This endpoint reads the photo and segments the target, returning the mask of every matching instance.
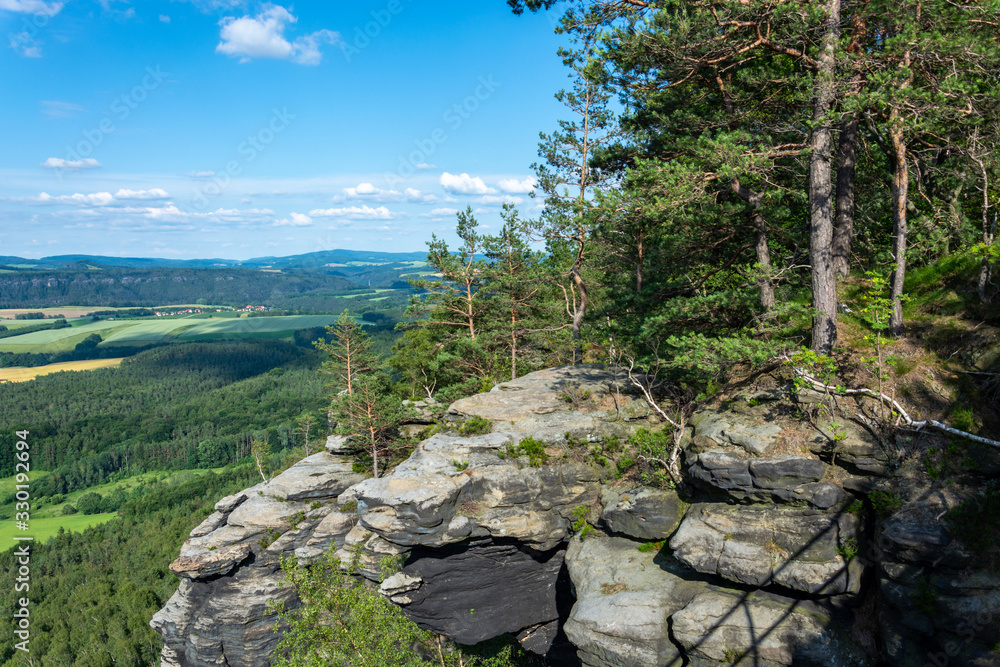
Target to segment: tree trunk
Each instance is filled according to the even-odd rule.
[[[773,285],[770,275],[772,269],[772,265],[763,215],[760,210],[762,203],[762,193],[753,191],[743,186],[738,176],[731,181],[731,189],[739,196],[750,204],[752,208],[751,223],[756,233],[756,242],[755,249],[757,261],[765,271],[765,275],[758,280],[760,302],[765,314],[772,310],[775,304]]]
[[[828,355],[836,345],[837,329],[836,283],[831,254],[833,227],[833,214],[831,202],[831,122],[828,116],[835,98],[835,53],[839,34],[840,12],[840,0],[828,0],[828,13],[819,65],[816,75],[813,117],[814,128],[811,139],[809,195],[811,227],[810,232],[810,253],[813,300],[812,350]]]
[[[849,272],[854,216],[854,196],[856,147],[859,123],[858,113],[842,119],[838,148],[838,159],[836,189],[836,209],[832,245],[834,271],[837,277],[847,277]]]
[[[758,280],[761,307],[767,316],[775,305],[775,298],[773,284],[770,276],[772,268],[771,258],[767,239],[767,235],[762,214],[758,210],[753,213],[753,225],[756,231],[756,253],[757,261],[767,274]]]
[[[906,263],[908,186],[909,182],[908,167],[902,125],[897,113],[893,112],[889,118],[890,127],[889,132],[894,164],[892,189],[893,237],[892,249],[894,266],[890,282],[890,294],[892,302],[892,310],[888,329],[893,336],[901,336],[904,332],[902,309],[902,298],[904,287]]]
[[[582,363],[583,357],[582,349],[581,330],[588,301],[587,286],[581,275],[581,270],[584,258],[585,244],[585,230],[581,227],[578,231],[578,253],[572,269],[572,280],[580,294],[580,299],[572,317],[572,332],[574,343],[573,364]]]

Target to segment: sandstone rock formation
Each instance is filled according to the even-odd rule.
[[[465,437],[448,428],[426,439],[386,477],[364,479],[352,470],[343,438],[331,437],[326,451],[306,458],[271,481],[218,501],[215,512],[194,529],[171,568],[181,579],[179,589],[151,623],[164,637],[163,666],[267,666],[277,638],[268,599],[297,603],[280,570],[280,555],[293,556],[304,565],[333,548],[344,561],[358,557],[361,572],[419,625],[469,645],[508,632],[530,651],[547,654],[552,664],[629,667],[656,665],[859,665],[990,664],[992,645],[1000,641],[1000,580],[953,538],[939,517],[963,498],[912,494],[892,516],[875,517],[865,496],[888,486],[885,477],[898,463],[896,445],[880,442],[865,426],[801,420],[795,413],[827,399],[772,389],[695,414],[682,441],[685,483],[679,490],[645,487],[634,479],[619,480],[590,449],[658,422],[620,370],[588,365],[537,372],[452,404],[443,419],[454,428],[473,416],[491,420],[490,433]],[[528,436],[543,444],[530,458],[516,446]],[[402,571],[382,580],[384,558],[402,563]],[[414,428],[425,427],[432,404],[424,402]]]

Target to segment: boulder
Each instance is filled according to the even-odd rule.
[[[835,665],[866,665],[866,658],[834,634],[832,618],[818,606],[805,601],[758,593],[743,593],[713,589],[701,593],[682,609],[672,616],[672,634],[689,658],[714,661],[708,664],[732,664],[774,667],[786,665],[828,667]]]
[[[511,542],[495,542],[490,540],[434,549],[419,548],[410,553],[410,562],[399,575],[383,582],[382,590],[402,605],[403,612],[422,627],[449,637],[462,644],[473,644],[507,633],[517,633],[558,619],[557,590],[565,552],[562,548],[543,553]],[[546,642],[533,641],[536,652],[546,653],[555,635],[554,631]]]
[[[691,423],[694,428],[694,436],[708,439],[720,445],[726,444],[740,447],[753,454],[764,454],[776,443],[778,435],[782,432],[782,427],[773,423],[755,423],[764,419],[751,415],[741,415],[730,412],[703,411],[692,416]]]
[[[604,488],[601,499],[604,508],[600,519],[610,531],[645,541],[662,540],[670,536],[679,524],[686,506],[680,499],[675,491],[640,488],[623,491]]]
[[[337,496],[349,487],[364,479],[365,475],[353,471],[353,464],[348,458],[325,452],[320,452],[307,457],[274,478],[264,487],[265,493],[282,500],[301,500],[323,498]]]
[[[820,509],[828,509],[847,501],[848,495],[834,483],[820,481],[826,473],[828,466],[820,460],[796,456],[785,456],[761,459],[746,459],[733,454],[715,450],[700,453],[686,472],[695,485],[708,490],[717,491],[736,500],[754,502],[779,502],[791,504],[808,504]]]
[[[566,562],[576,594],[576,600],[564,628],[569,639],[577,647],[580,660],[589,667],[617,666],[622,667],[645,667],[649,665],[682,665],[683,654],[668,636],[668,618],[706,589],[707,584],[687,580],[668,570],[657,551],[639,551],[641,544],[625,538],[596,536],[582,540],[574,538],[567,549]]]
[[[268,605],[273,602],[297,603],[292,590],[285,582],[281,572],[272,572],[253,567],[242,567],[232,576],[218,577],[205,581],[182,580],[177,590],[164,607],[153,616],[150,625],[163,637],[164,645],[161,657],[161,667],[224,667],[230,665],[249,667],[268,667],[280,635],[274,632],[275,618]]]
[[[180,557],[170,564],[169,568],[174,574],[189,579],[202,579],[217,575],[227,574],[250,555],[251,551],[250,545],[244,543],[211,550],[205,550],[197,555],[188,555]]]
[[[860,591],[861,577],[860,565],[855,558],[848,562],[838,551],[849,545],[858,545],[858,523],[856,518],[848,514],[827,513],[808,509],[788,509],[763,506],[737,506],[713,503],[703,503],[692,506],[669,544],[676,558],[699,572],[716,574],[730,581],[757,587],[776,585],[812,594],[833,595]]]
[[[365,480],[351,488],[350,497],[358,502],[361,527],[401,546],[441,546],[485,537],[517,539],[541,551],[550,551],[568,535],[573,512],[578,506],[594,504],[598,499],[600,471],[590,466],[560,459],[537,468],[521,466],[520,462],[500,458],[496,452],[509,440],[503,431],[481,436],[463,437],[436,435],[420,444],[408,460],[385,477]],[[456,461],[465,464],[460,471]],[[345,493],[339,500],[344,501],[349,497]]]

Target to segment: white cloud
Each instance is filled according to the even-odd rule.
[[[28,32],[9,33],[9,47],[24,57],[33,58],[41,58],[41,46],[39,42],[32,38]]]
[[[509,195],[495,196],[497,195],[485,195],[476,199],[476,203],[487,205],[492,205],[508,203],[517,205],[523,203],[524,199],[523,198]]]
[[[458,213],[458,210],[453,208],[448,208],[436,208],[431,210],[425,217],[448,217],[453,216]]]
[[[203,12],[207,13],[238,8],[247,5],[246,0],[186,0]]]
[[[50,16],[54,16],[59,13],[64,6],[62,2],[47,2],[43,0],[0,0],[0,10],[4,10],[22,13]]]
[[[119,189],[113,197],[117,200],[142,200],[165,199],[170,196],[168,192],[160,188],[154,188],[147,190],[139,190]]]
[[[207,179],[213,177],[216,173],[213,171],[191,171],[184,174],[184,175],[194,179]]]
[[[314,209],[309,212],[309,216],[316,217],[336,217],[357,220],[373,220],[378,219],[385,220],[394,218],[393,213],[383,206],[375,208],[364,205],[360,207],[353,207],[322,209]]]
[[[433,203],[437,201],[437,198],[434,194],[426,193],[414,188],[407,188],[404,193],[408,202],[415,203]]]
[[[280,6],[272,5],[267,7],[255,17],[245,16],[240,18],[226,17],[221,20],[220,43],[216,46],[216,51],[230,56],[239,57],[241,62],[248,62],[252,58],[269,58],[289,60],[304,65],[318,65],[322,58],[319,47],[321,43],[335,44],[340,40],[339,34],[328,30],[321,30],[289,42],[283,35],[288,24],[293,24],[298,20],[287,10]]]
[[[487,186],[481,178],[477,177],[473,177],[466,173],[455,175],[445,172],[440,176],[440,183],[448,192],[463,194],[476,194],[480,195],[491,194],[495,194],[496,190]]]
[[[77,104],[59,101],[41,100],[42,109],[42,113],[51,117],[59,117],[59,118],[76,116],[77,114],[86,110],[85,108]]]
[[[309,226],[313,224],[313,220],[309,215],[293,212],[292,212],[288,218],[275,221],[273,226]]]
[[[160,14],[162,15],[159,15],[159,21],[165,23],[170,24],[171,20],[170,16],[164,15]]]
[[[102,166],[95,158],[86,158],[79,160],[68,160],[60,158],[49,157],[40,165],[46,168],[68,170],[76,170],[98,168]]]
[[[135,8],[129,8],[126,10],[118,10],[112,6],[112,2],[124,2],[127,4],[130,0],[97,0],[105,12],[117,18],[121,19],[134,18],[135,14]]]
[[[400,192],[393,190],[385,190],[378,188],[370,183],[365,182],[360,184],[355,187],[343,188],[344,195],[349,198],[363,198],[381,202],[386,201],[400,201],[403,197]]]
[[[514,179],[502,179],[496,184],[500,191],[509,194],[526,194],[531,192],[536,186],[536,179],[530,176],[521,181]]]
[[[417,169],[422,170],[426,170],[435,169],[437,165],[425,163],[419,163],[415,165]]]
[[[43,192],[36,198],[29,198],[38,203],[46,204],[53,203],[66,203],[93,206],[106,206],[114,202],[114,196],[108,192],[103,192],[88,194],[75,193],[71,195],[53,196]]]
[[[160,188],[153,188],[148,190],[140,190],[120,189],[114,194],[107,192],[100,192],[87,194],[77,193],[70,195],[51,195],[45,192],[40,193],[37,197],[12,198],[8,200],[31,204],[41,204],[45,205],[58,204],[70,204],[87,207],[106,207],[119,202],[166,199],[170,196],[168,192]],[[131,210],[126,208],[120,210],[127,211]]]

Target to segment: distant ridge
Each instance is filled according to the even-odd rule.
[[[288,256],[270,256],[239,260],[216,258],[182,260],[161,258],[128,258],[94,255],[61,255],[32,259],[13,256],[0,256],[0,264],[12,268],[50,270],[89,263],[107,266],[133,268],[255,268],[268,267],[286,270],[320,270],[328,264],[345,264],[351,262],[400,263],[426,260],[426,252],[393,253],[374,251],[335,249]]]

